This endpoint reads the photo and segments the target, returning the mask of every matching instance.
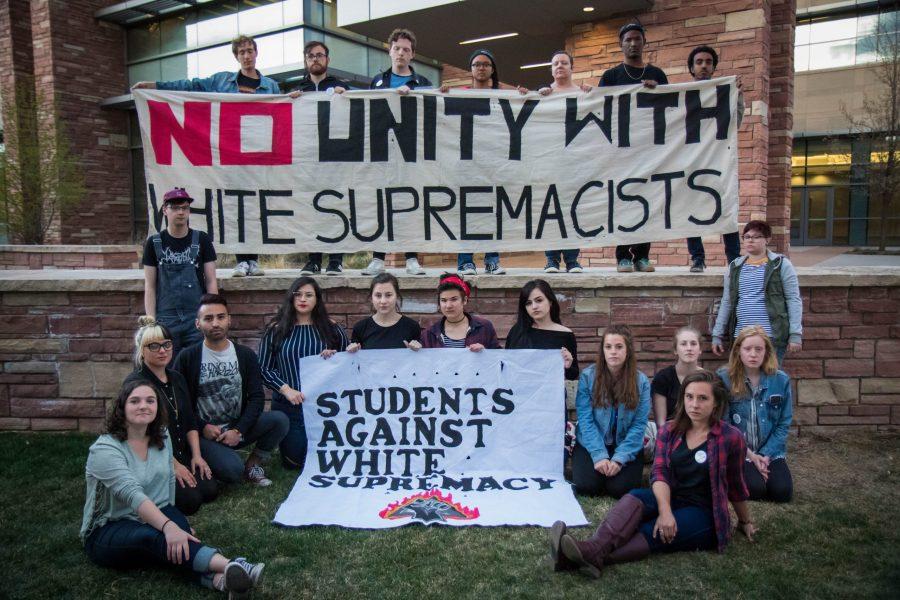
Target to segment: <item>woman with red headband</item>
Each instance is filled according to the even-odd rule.
[[[471,291],[469,285],[456,274],[447,273],[441,276],[438,288],[439,309],[443,317],[428,328],[422,330],[421,338],[422,348],[466,348],[476,352],[486,349],[501,349],[494,327],[490,321],[470,314],[465,309]]]

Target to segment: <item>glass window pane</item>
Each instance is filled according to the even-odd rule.
[[[794,68],[796,72],[808,71],[809,67],[809,56],[810,48],[807,44],[806,46],[796,46],[794,52]]]
[[[304,32],[302,28],[283,33],[283,64],[285,69],[290,68],[297,69],[304,68],[304,64],[302,56],[304,43]]]
[[[161,81],[160,61],[150,61],[128,67],[129,77],[129,85],[142,81]]]
[[[390,60],[387,52],[372,48],[368,48],[368,74],[373,77],[377,74],[385,70],[390,67]]]
[[[798,24],[795,29],[795,45],[804,45],[809,43],[810,35],[810,23],[805,23],[803,24]]]
[[[187,78],[188,54],[183,54],[165,58],[160,60],[161,68],[161,80],[165,81],[181,79]]]
[[[264,72],[280,66],[284,64],[284,34],[280,33],[279,34],[269,35],[263,37],[255,38],[257,44],[258,54],[256,66],[260,70]]]
[[[850,40],[835,41],[827,42],[810,46],[809,65],[810,70],[831,68],[854,65],[856,44],[855,38]]]
[[[131,28],[127,30],[127,56],[129,61],[133,61],[154,56],[159,53],[160,41],[160,33],[158,23],[150,23]]]
[[[834,245],[849,245],[849,237],[850,228],[848,220],[835,220],[832,225],[832,238],[831,243]]]
[[[857,22],[857,36],[861,37],[866,35],[875,34],[878,26],[878,15],[872,14],[874,15],[867,15],[858,17]]]
[[[845,219],[850,217],[850,189],[847,187],[840,186],[834,188],[834,193],[833,216],[836,219]]]
[[[887,33],[900,30],[900,11],[895,11],[891,12],[886,12],[879,15],[879,29],[881,33]]]
[[[807,188],[808,200],[808,220],[821,219],[826,219],[828,215],[828,204],[829,188]]]
[[[208,77],[217,72],[224,71],[237,71],[238,67],[234,57],[231,52],[231,46],[229,44],[200,51],[195,53],[197,60],[197,74],[192,76],[199,77]]]
[[[857,39],[856,44],[856,64],[863,64],[876,61],[877,59],[877,50],[878,40],[876,35],[866,35]]]
[[[283,5],[277,0],[242,0],[239,5],[238,26],[240,33],[250,35],[259,32],[281,28],[284,24]]]
[[[186,22],[184,16],[177,17],[165,20],[160,23],[161,35],[161,53],[175,52],[188,49],[188,44]]]
[[[807,185],[826,185],[849,184],[850,176],[850,165],[829,165],[831,166],[813,167],[807,167]]]
[[[283,7],[283,15],[284,25],[287,26],[299,24],[303,24],[303,4],[302,0],[287,0],[282,3]]]
[[[197,23],[186,27],[196,29],[196,36],[198,47],[218,42],[229,41],[239,34],[237,7],[236,2],[226,2],[209,7],[200,10]]]
[[[329,46],[330,54],[330,59],[329,66],[333,68],[354,73],[365,74],[368,69],[368,62],[367,47],[333,36],[325,35],[325,43]]]
[[[857,29],[856,16],[851,18],[834,20],[826,20],[815,22],[810,25],[810,43],[814,44],[816,43],[850,39],[855,38]]]
[[[827,239],[827,220],[811,220],[808,221],[807,230],[807,237],[811,240],[823,240]]]
[[[440,72],[437,68],[417,62],[414,65],[416,72],[428,78],[434,86],[439,86],[440,82]]]

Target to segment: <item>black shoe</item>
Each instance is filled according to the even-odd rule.
[[[545,273],[559,273],[560,264],[559,262],[551,259],[548,259],[547,263],[543,269]]]
[[[301,270],[301,275],[316,275],[321,272],[321,268],[320,264],[312,261],[308,261]]]
[[[335,276],[343,274],[343,269],[341,263],[335,262],[329,262],[326,268],[325,272],[326,276]]]
[[[700,273],[704,272],[705,268],[705,264],[703,260],[696,260],[692,261],[692,265],[690,268],[690,273]]]

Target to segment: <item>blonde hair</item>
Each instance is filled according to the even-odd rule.
[[[728,373],[731,384],[731,393],[736,397],[747,396],[750,392],[745,383],[746,374],[745,369],[740,357],[740,347],[749,337],[758,336],[763,339],[766,350],[765,357],[761,366],[761,371],[767,375],[771,375],[777,372],[778,368],[777,358],[774,346],[769,336],[761,326],[753,325],[742,329],[734,341],[729,355],[728,368]]]
[[[673,337],[673,349],[677,350],[678,344],[678,339],[682,334],[687,333],[691,333],[695,335],[697,339],[698,343],[702,344],[703,340],[702,334],[696,327],[689,325],[680,328],[676,331]]]
[[[144,347],[148,344],[165,340],[172,340],[172,336],[167,327],[157,322],[155,318],[150,316],[144,315],[139,318],[139,328],[135,334],[134,339],[135,346],[134,361],[135,367],[139,369],[143,366],[143,359],[142,352]]]

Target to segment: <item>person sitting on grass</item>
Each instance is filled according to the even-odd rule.
[[[381,273],[371,280],[369,297],[372,307],[373,315],[359,321],[353,326],[351,338],[352,343],[347,346],[347,351],[352,353],[362,349],[393,349],[408,348],[417,349],[421,346],[419,339],[421,332],[420,323],[400,313],[402,298],[398,279],[391,273]]]
[[[775,348],[762,326],[750,326],[739,333],[730,352],[728,365],[716,371],[731,394],[728,411],[730,422],[743,433],[748,449],[748,460],[744,465],[744,474],[751,500],[769,500],[775,502],[789,502],[792,497],[792,477],[786,462],[787,439],[792,420],[792,394],[789,375],[778,369]]]
[[[702,353],[701,339],[702,335],[697,329],[691,326],[686,326],[677,330],[674,337],[674,352],[677,358],[676,363],[662,369],[655,374],[651,384],[654,418],[657,428],[661,430],[665,422],[674,418],[677,402],[680,395],[681,381],[689,374],[701,370],[699,359]]]
[[[606,565],[643,559],[651,553],[716,549],[722,552],[732,536],[728,502],[732,505],[739,519],[738,528],[751,542],[757,530],[751,519],[743,473],[746,447],[740,432],[721,419],[727,412],[728,393],[713,373],[702,370],[685,376],[675,418],[666,424],[658,437],[651,479],[651,490],[637,488],[621,498],[610,510],[592,537],[584,541],[578,541],[568,533],[565,523],[558,521],[551,528],[550,546],[554,567],[557,571],[578,569],[585,575],[598,578]]]
[[[578,419],[576,444],[572,459],[573,480],[579,494],[598,495],[605,492],[616,499],[640,485],[643,463],[637,456],[642,449],[644,433],[650,409],[650,384],[646,376],[638,370],[631,330],[625,325],[612,325],[605,330],[595,364],[589,366],[581,373],[576,398],[576,407]]]
[[[489,320],[475,316],[465,311],[471,291],[470,285],[454,273],[445,273],[440,278],[438,288],[438,303],[442,318],[421,332],[421,345],[425,348],[466,348],[477,353],[484,349],[501,349],[493,324]]]
[[[148,380],[134,380],[123,385],[107,419],[107,433],[100,436],[90,448],[86,466],[86,497],[80,534],[88,558],[98,566],[119,569],[142,569],[165,566],[192,575],[201,585],[224,592],[245,593],[258,586],[264,567],[263,563],[252,564],[244,558],[227,559],[216,548],[202,544],[182,512],[175,506],[176,478],[173,466],[173,449],[165,406],[160,402],[161,392]]]
[[[199,428],[187,383],[179,372],[167,367],[172,357],[173,343],[169,330],[152,317],[144,316],[139,319],[140,326],[135,335],[136,352],[134,362],[137,369],[125,378],[124,384],[137,379],[150,381],[162,392],[161,403],[165,404],[169,419],[168,430],[171,436],[176,482],[175,506],[186,515],[194,515],[202,504],[212,502],[218,495],[218,485],[212,475],[211,469],[201,454]]]

